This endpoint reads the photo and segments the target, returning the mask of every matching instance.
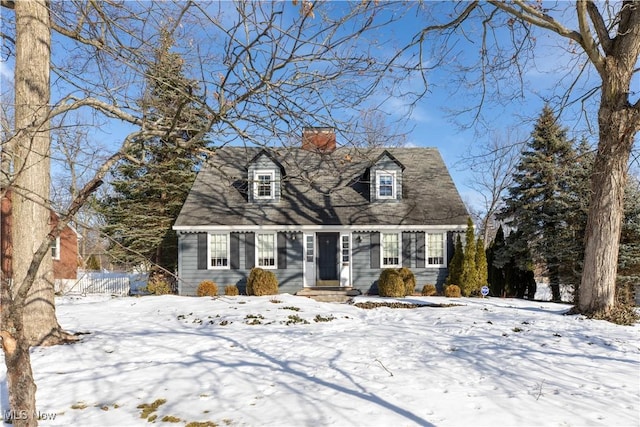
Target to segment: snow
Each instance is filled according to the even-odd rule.
[[[58,298],[57,311],[60,324],[69,331],[86,332],[79,344],[32,349],[32,362],[36,379],[38,411],[49,419],[39,422],[44,426],[149,426],[139,406],[166,399],[151,415],[161,425],[184,425],[193,421],[210,421],[220,426],[498,426],[533,425],[564,426],[640,426],[640,325],[620,326],[579,316],[566,316],[567,305],[511,299],[416,297],[395,300],[358,296],[353,302],[397,302],[429,304],[415,309],[382,307],[368,310],[349,304],[324,303],[283,293],[273,297],[190,297],[168,296],[121,297],[95,296]],[[0,375],[3,415],[7,409],[6,374],[3,360]],[[177,424],[161,422],[166,415],[181,419]]]

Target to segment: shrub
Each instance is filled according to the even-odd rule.
[[[451,298],[457,298],[461,297],[461,291],[459,286],[455,285],[452,284],[445,287],[444,292],[445,296]]]
[[[398,270],[392,269],[384,269],[380,275],[378,282],[378,292],[381,297],[405,297],[405,284]]]
[[[410,269],[406,267],[401,267],[398,271],[404,283],[405,291],[405,296],[410,296],[415,292],[416,282],[415,275]]]
[[[436,286],[432,284],[426,284],[428,285],[424,285],[422,289],[422,296],[433,296],[437,294]]]
[[[278,280],[273,272],[256,267],[251,270],[246,286],[247,290],[247,295],[261,296],[268,295],[274,295],[278,294]]]
[[[217,296],[218,291],[218,287],[216,283],[210,280],[206,280],[201,282],[198,286],[197,291],[197,296],[201,297],[204,296]]]
[[[226,296],[237,296],[239,295],[239,291],[237,286],[235,285],[228,285],[226,286],[225,287],[224,292]]]
[[[150,277],[146,287],[146,291],[152,294],[157,295],[164,295],[172,293],[171,289],[171,285],[167,279],[160,275],[154,275],[156,276]]]

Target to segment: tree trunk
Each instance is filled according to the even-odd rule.
[[[15,2],[16,36],[15,88],[15,124],[16,134],[12,151],[16,176],[12,200],[13,294],[23,284],[25,276],[37,248],[51,231],[50,216],[50,139],[48,116],[50,95],[49,79],[51,38],[48,6],[45,0]],[[41,263],[36,279],[32,285],[24,309],[24,333],[30,345],[55,344],[62,336],[55,314],[52,263],[51,256],[46,256]]]
[[[591,184],[592,194],[586,228],[584,266],[579,292],[578,311],[590,315],[596,314],[606,316],[610,313],[615,303],[615,289],[620,233],[623,214],[624,190],[627,178],[628,163],[639,121],[639,112],[628,104],[626,94],[618,92],[616,97],[611,85],[603,85],[603,92],[601,106],[599,110],[599,143],[594,165]]]

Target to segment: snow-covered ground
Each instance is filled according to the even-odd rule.
[[[121,297],[63,297],[56,301],[60,324],[69,331],[86,332],[79,344],[31,350],[37,386],[38,411],[49,419],[40,421],[41,426],[145,426],[151,421],[166,426],[208,421],[220,426],[513,426],[536,425],[561,426],[640,426],[640,325],[622,326],[563,314],[570,306],[550,303],[507,299],[449,299],[442,297],[412,297],[395,301],[438,304],[460,304],[451,307],[389,308],[362,309],[348,304],[324,303],[284,294],[272,297],[237,297],[201,298],[170,296]],[[3,360],[0,374],[3,413],[7,409],[6,374]],[[369,297],[357,297],[355,303],[391,300]]]

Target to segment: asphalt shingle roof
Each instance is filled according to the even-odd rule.
[[[466,225],[468,212],[437,149],[433,148],[387,148],[363,149],[340,147],[330,154],[321,154],[297,148],[269,149],[269,154],[281,164],[285,172],[282,184],[282,197],[278,203],[247,203],[247,166],[260,152],[262,148],[226,147],[218,150],[202,167],[174,226],[183,230],[194,226],[247,225]],[[386,151],[404,166],[402,196],[401,201],[370,202],[367,169]]]

